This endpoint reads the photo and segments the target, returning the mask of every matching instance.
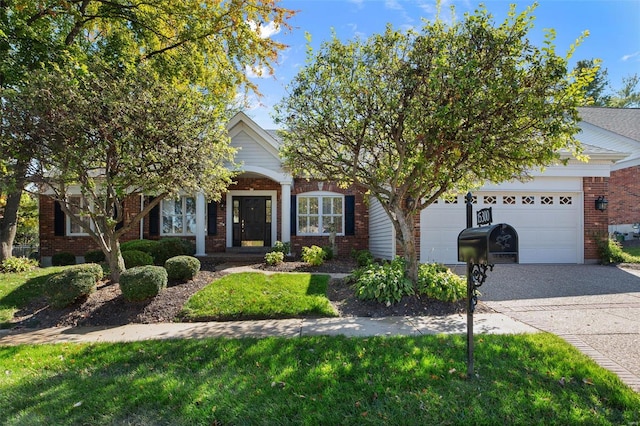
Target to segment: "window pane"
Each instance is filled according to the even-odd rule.
[[[298,220],[298,232],[301,233],[308,233],[309,231],[307,225],[307,218],[305,217],[299,217]]]
[[[238,224],[239,222],[239,200],[233,200],[233,222],[234,224]]]
[[[308,218],[308,230],[305,232],[312,233],[318,233],[319,231],[319,220],[318,216],[311,216],[309,217]]]
[[[306,197],[299,197],[298,202],[298,213],[301,214],[307,214],[308,212],[308,198]]]
[[[267,223],[271,223],[272,221],[271,216],[272,218],[272,201],[271,199],[267,199],[266,201],[265,199],[265,222]]]
[[[195,215],[196,211],[196,205],[195,198],[191,197],[186,197],[185,200],[186,210],[186,214],[191,214]]]
[[[316,197],[312,197],[314,198],[309,198],[309,214],[317,214],[319,213],[319,209],[318,198]]]
[[[322,197],[322,213],[327,214],[333,213],[332,212],[332,202],[333,198],[331,197]]]
[[[342,205],[343,205],[342,201],[342,197],[334,197],[333,200],[333,213],[336,214],[342,214]]]
[[[190,234],[195,234],[196,232],[196,224],[195,215],[187,215],[186,220],[186,232]]]

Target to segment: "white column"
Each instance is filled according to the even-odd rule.
[[[290,216],[291,218],[291,183],[287,182],[281,183],[282,202],[281,209],[281,236],[282,242],[290,242],[291,237],[290,233],[291,225]]]
[[[206,207],[205,198],[203,193],[198,193],[196,197],[196,256],[202,256],[206,255],[205,243],[206,233]]]

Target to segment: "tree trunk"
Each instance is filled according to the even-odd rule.
[[[110,272],[110,278],[113,283],[119,283],[121,273],[126,269],[123,258],[121,254],[120,245],[117,239],[114,238],[110,238],[110,249],[105,255],[107,256],[107,260],[109,264]]]
[[[22,187],[20,187],[7,195],[6,205],[4,209],[4,217],[0,219],[0,262],[11,257],[12,257],[12,249],[17,229],[17,223],[18,213],[22,191]]]
[[[397,239],[403,250],[403,255],[406,262],[406,273],[408,278],[416,285],[418,280],[418,264],[416,247],[414,229],[414,214],[412,211],[408,212],[400,208],[395,210],[395,214],[397,219],[397,226],[396,233]]]

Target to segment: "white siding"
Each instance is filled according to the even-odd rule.
[[[393,226],[388,216],[378,201],[372,197],[370,202],[369,217],[369,249],[375,258],[392,259],[395,255],[395,234]]]
[[[264,147],[248,134],[244,131],[241,131],[231,138],[231,146],[238,149],[235,158],[236,163],[262,167],[274,171],[281,172],[281,163],[278,157]]]

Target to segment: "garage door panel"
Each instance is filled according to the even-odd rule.
[[[513,226],[519,234],[520,263],[574,263],[582,261],[582,195],[578,193],[532,194],[518,193],[512,194],[490,193],[478,193],[477,197],[478,203],[474,205],[474,226],[475,224],[475,212],[481,208],[492,207],[493,223],[507,223]],[[421,261],[436,261],[444,263],[457,263],[457,236],[466,223],[466,212],[464,203],[446,204],[441,202],[426,209],[421,216]],[[484,200],[491,200],[495,197],[495,204],[484,204]],[[524,204],[524,200],[532,200],[534,204]]]

